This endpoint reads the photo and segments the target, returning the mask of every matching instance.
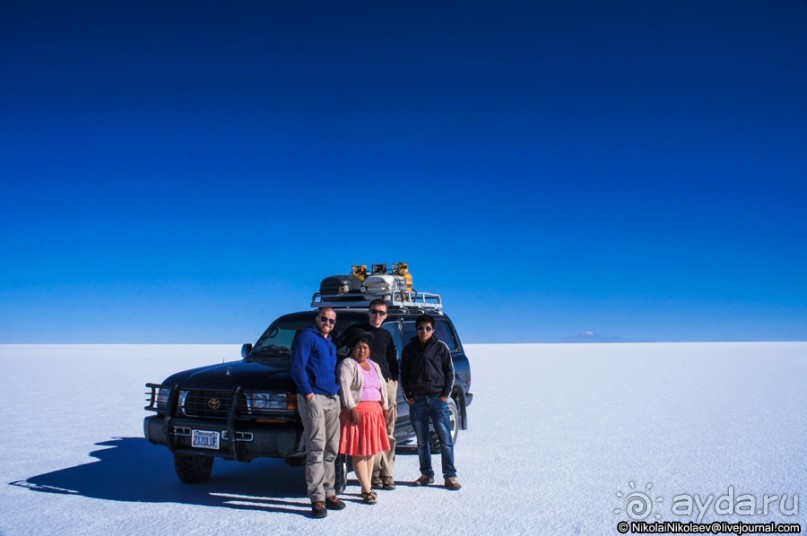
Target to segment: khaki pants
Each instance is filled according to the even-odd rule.
[[[340,404],[338,395],[330,397],[323,395],[315,394],[311,401],[306,401],[305,396],[298,394],[298,406],[303,424],[306,449],[306,463],[305,474],[307,486],[307,493],[312,502],[324,501],[326,497],[335,495],[334,486],[335,482],[334,463],[338,452],[340,437]]]
[[[394,473],[395,449],[396,442],[394,436],[395,423],[397,419],[397,403],[398,381],[391,380],[386,382],[386,386],[388,395],[390,410],[389,420],[386,429],[391,450],[379,452],[374,458],[373,471],[373,476],[389,477],[393,477]]]

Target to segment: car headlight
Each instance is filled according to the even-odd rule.
[[[170,392],[169,388],[160,387],[157,393],[156,402],[157,408],[162,409],[167,408]]]
[[[248,407],[253,411],[270,410],[283,410],[287,409],[287,393],[252,392],[247,394]]]
[[[170,388],[164,387],[159,384],[147,383],[146,399],[147,405],[144,409],[148,410],[161,412],[166,410],[170,396]]]

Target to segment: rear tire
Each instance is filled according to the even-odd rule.
[[[191,484],[206,482],[209,478],[213,467],[214,457],[210,456],[180,453],[174,453],[174,464],[177,475],[182,482]]]
[[[451,434],[454,445],[456,444],[460,427],[460,417],[457,405],[453,398],[449,398],[448,403]],[[429,435],[430,447],[431,452],[436,454],[441,453],[442,449],[441,443],[436,432],[434,430],[432,425],[430,423],[430,431]]]

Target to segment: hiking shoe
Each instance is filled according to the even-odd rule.
[[[434,482],[434,481],[433,477],[425,474],[424,474],[414,481],[414,485],[417,486],[425,486]]]
[[[381,488],[385,490],[393,490],[396,488],[394,480],[392,476],[383,476],[382,478],[381,476],[382,484]]]
[[[371,479],[371,488],[377,488],[379,489],[383,487],[383,484],[382,479],[380,475],[373,475]]]
[[[326,497],[325,505],[327,509],[332,510],[343,510],[346,506],[345,501],[340,500],[337,496],[332,496]]]
[[[461,488],[461,484],[458,481],[456,477],[445,477],[445,479],[444,484],[447,489],[452,490],[458,490]]]
[[[327,515],[327,509],[325,501],[317,501],[312,503],[312,516],[315,518],[325,518]]]

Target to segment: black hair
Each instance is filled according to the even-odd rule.
[[[362,342],[367,342],[368,344],[373,341],[374,337],[372,333],[362,330],[358,329],[350,333],[347,341],[346,346],[352,351],[355,346]]]
[[[434,329],[435,325],[435,321],[434,317],[428,314],[423,314],[416,318],[416,327],[426,323],[430,324]]]

